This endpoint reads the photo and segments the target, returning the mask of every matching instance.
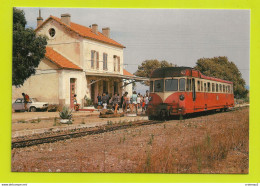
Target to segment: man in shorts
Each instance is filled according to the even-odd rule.
[[[137,94],[135,90],[132,95],[132,106],[131,110],[133,113],[133,107],[135,107],[136,111],[137,114]]]
[[[28,111],[27,105],[30,100],[28,95],[24,93],[22,93],[22,95],[24,99],[24,105],[25,111],[29,112]]]

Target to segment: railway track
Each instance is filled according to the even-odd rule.
[[[45,143],[51,143],[63,140],[80,137],[107,132],[124,129],[132,127],[134,127],[146,125],[158,124],[164,122],[162,121],[137,121],[135,122],[129,122],[125,124],[105,125],[100,127],[88,128],[79,129],[78,131],[66,131],[62,133],[56,134],[50,134],[43,137],[41,137],[37,135],[26,137],[15,139],[12,140],[12,149],[15,148],[22,148]]]
[[[15,148],[21,148],[40,144],[47,143],[51,143],[63,140],[80,137],[107,132],[124,129],[128,128],[133,127],[148,125],[163,123],[165,121],[159,120],[152,120],[148,121],[140,121],[130,122],[123,124],[119,124],[109,125],[109,124],[98,127],[88,128],[84,128],[75,130],[58,132],[55,133],[45,134],[45,136],[35,135],[30,136],[26,137],[19,137],[12,140],[12,149]],[[243,109],[245,107],[240,107],[242,108],[234,108],[232,111]],[[206,116],[204,115],[199,115],[202,116]],[[192,118],[195,116],[191,117]]]

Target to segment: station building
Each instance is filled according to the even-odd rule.
[[[22,92],[28,93],[30,97],[34,97],[41,101],[46,101],[52,104],[68,105],[73,106],[73,97],[76,93],[78,101],[83,108],[86,99],[90,99],[95,103],[97,102],[96,98],[98,94],[107,93],[111,96],[116,92],[121,96],[126,91],[132,94],[132,86],[131,82],[136,81],[142,81],[147,79],[135,76],[124,69],[124,58],[123,53],[125,46],[110,38],[110,27],[102,28],[102,32],[99,32],[98,25],[94,24],[88,27],[71,22],[71,14],[62,14],[60,18],[52,16],[48,17],[44,22],[40,14],[37,20],[37,27],[35,31],[37,35],[44,35],[48,38],[45,57],[40,62],[35,74],[26,80],[23,86],[19,88],[13,87],[13,99],[20,97]]]

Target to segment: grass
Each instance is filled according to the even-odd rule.
[[[232,112],[223,113],[215,115],[204,116],[185,120],[185,122],[173,121],[168,121],[165,123],[147,126],[143,126],[135,128],[133,127],[113,132],[106,133],[105,147],[103,139],[80,141],[83,143],[76,143],[73,139],[70,143],[66,143],[66,147],[63,154],[69,158],[71,153],[71,149],[77,149],[81,148],[82,154],[79,155],[79,160],[76,164],[67,162],[62,170],[66,172],[74,171],[75,166],[76,171],[91,172],[103,172],[101,168],[104,164],[104,156],[99,154],[105,148],[106,154],[106,172],[113,172],[164,173],[238,173],[248,173],[248,168],[249,115],[248,110],[243,109]],[[24,171],[34,170],[30,162],[27,158],[19,159],[23,152],[19,149],[12,162],[12,169],[15,171],[21,171],[23,167],[19,168],[20,165],[25,165]],[[40,162],[44,165],[54,166],[56,162],[50,158],[45,161]],[[26,153],[23,157],[35,157]],[[46,156],[41,150],[39,156]],[[59,144],[62,149],[64,144]],[[95,161],[95,167],[91,166]],[[116,161],[117,156],[121,159]],[[124,121],[126,125],[130,122]],[[91,139],[92,135],[86,138]],[[60,143],[55,143],[55,147]],[[50,154],[55,152],[49,152]]]
[[[57,118],[55,116],[54,121],[54,122],[53,126],[57,126]]]
[[[109,120],[107,121],[107,125],[113,125],[113,122]]]
[[[152,145],[154,139],[154,135],[152,134],[151,133],[150,138],[148,142],[148,145]]]
[[[41,121],[42,120],[38,118],[37,121],[37,123],[40,123]]]
[[[23,120],[19,120],[18,123],[27,123],[27,121]]]
[[[81,122],[81,124],[85,124],[84,117]]]
[[[194,131],[193,139],[186,141],[181,140],[177,147],[172,145],[174,141],[172,135],[177,132],[172,128],[168,128],[166,135],[162,135],[154,139],[153,133],[149,138],[147,145],[150,146],[151,151],[142,159],[143,163],[139,162],[137,167],[136,172],[147,172],[184,173],[207,173],[211,172],[220,173],[225,167],[233,173],[246,173],[248,170],[248,150],[249,130],[248,126],[249,122],[248,114],[240,115],[241,117],[237,120],[237,116],[226,118],[214,119],[214,123],[207,123],[208,127],[213,129],[203,132],[204,128],[195,127],[190,127],[190,122],[185,129],[185,125],[181,125],[177,128],[179,129],[178,134],[185,132],[186,135],[187,130]],[[240,157],[236,154],[244,154]],[[203,137],[199,133],[204,133]],[[224,172],[225,173],[231,173],[229,172]],[[209,125],[214,125],[213,127]],[[169,150],[174,149],[176,150]]]

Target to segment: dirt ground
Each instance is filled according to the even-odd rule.
[[[182,120],[171,120],[163,123],[146,126],[134,127],[126,129],[103,133],[46,144],[17,149],[12,149],[12,171],[17,172],[121,172],[146,172],[169,173],[248,173],[248,160],[249,156],[248,145],[249,133],[249,107],[231,112],[219,113]],[[89,116],[84,122],[90,122],[96,118],[95,116]],[[18,125],[27,123],[14,123],[14,129]]]
[[[59,124],[59,112],[19,112],[17,113],[13,113],[12,116],[12,132],[14,132],[24,130],[29,130],[45,128],[57,128],[63,126],[68,126],[66,125]],[[73,117],[72,118],[73,122],[72,125],[85,124],[87,127],[90,123],[91,125],[95,123],[98,125],[106,124],[108,122],[106,121],[116,122],[120,121],[137,120],[144,119],[144,115],[140,111],[138,116],[133,118],[134,117],[128,117],[126,116],[118,118],[99,118],[99,114],[98,110],[93,112],[74,112],[72,113]]]

